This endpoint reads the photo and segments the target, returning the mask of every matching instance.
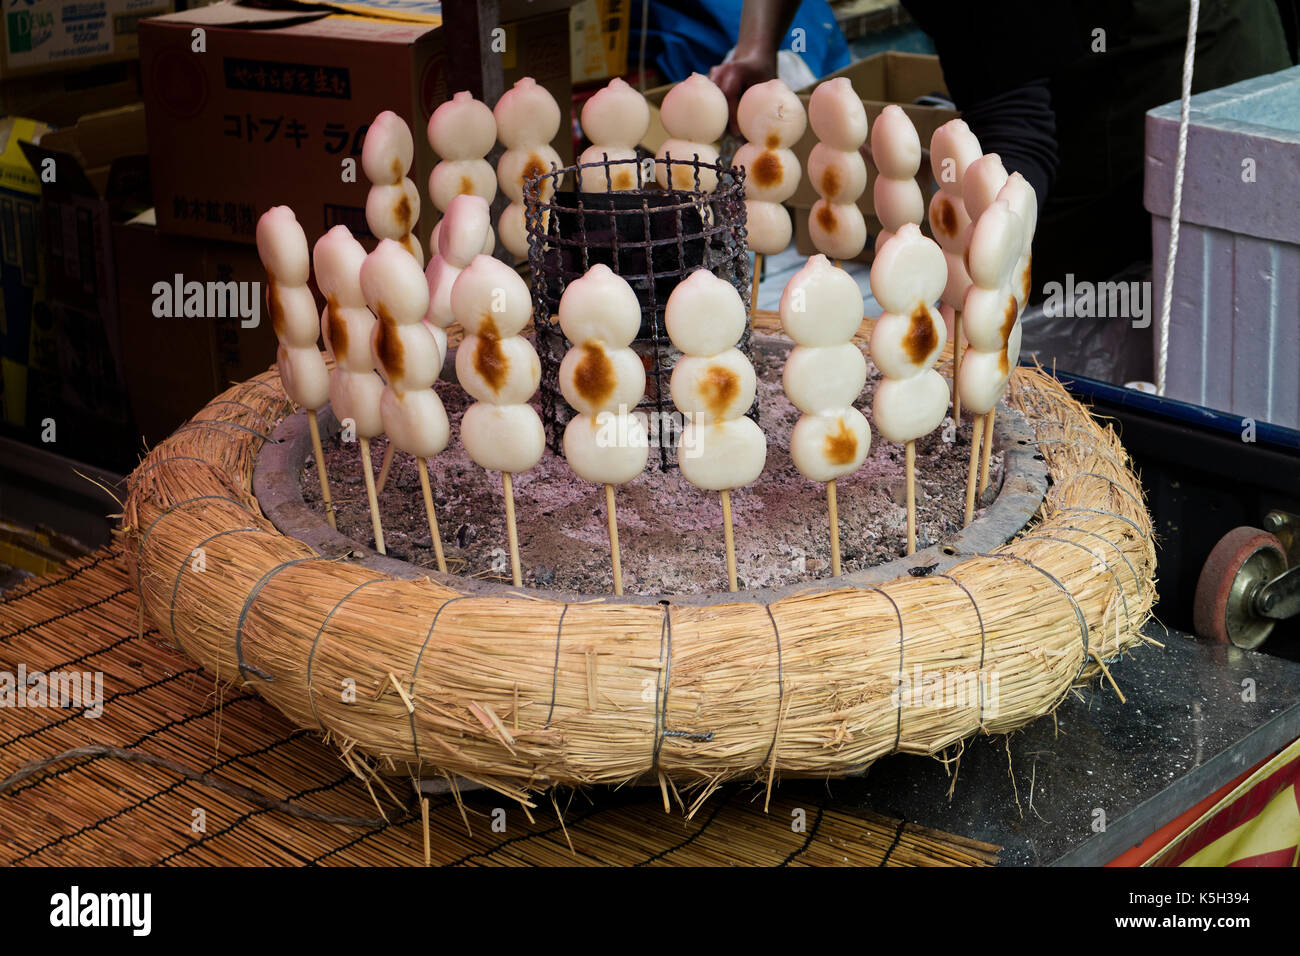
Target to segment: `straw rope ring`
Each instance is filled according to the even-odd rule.
[[[649,783],[710,790],[725,779],[853,775],[888,753],[934,754],[976,733],[1004,733],[1051,712],[1072,688],[1139,643],[1155,597],[1153,534],[1141,486],[1119,441],[1042,369],[1017,368],[1006,401],[1030,430],[1013,451],[1042,462],[1043,478],[1032,516],[1010,541],[990,543],[966,534],[917,555],[913,565],[887,578],[851,575],[789,589],[699,599],[554,595],[396,567],[340,549],[328,554],[280,531],[259,505],[252,474],[259,455],[287,447],[279,436],[293,415],[274,369],[224,392],[177,432],[153,449],[130,478],[122,526],[145,618],[220,680],[246,683],[302,728],[320,729],[389,772],[466,778],[520,800],[550,785]],[[775,315],[759,312],[754,328],[780,334]],[[259,427],[211,427],[231,414]],[[865,345],[871,330],[867,319],[855,339]]]

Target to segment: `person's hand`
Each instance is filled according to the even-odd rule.
[[[777,64],[775,54],[769,55],[762,52],[742,53],[738,48],[732,59],[712,68],[709,77],[723,92],[728,101],[730,118],[729,128],[732,133],[739,133],[736,121],[736,111],[740,98],[749,87],[777,77]]]

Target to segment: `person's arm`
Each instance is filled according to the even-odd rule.
[[[982,6],[949,3],[942,0],[901,0],[906,11],[935,44],[952,99],[986,153],[997,153],[1008,171],[1019,171],[1035,189],[1040,209],[1050,190],[1059,166],[1059,139],[1048,76],[1075,52],[1069,44],[1078,34],[1064,5],[1043,4],[1038,0],[1004,0],[996,5]]]
[[[801,4],[801,0],[744,0],[736,47],[731,59],[710,70],[710,78],[722,89],[728,100],[734,131],[734,120],[736,107],[741,96],[750,86],[777,77],[777,51]]]

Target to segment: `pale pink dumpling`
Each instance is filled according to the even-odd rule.
[[[493,334],[500,338],[518,335],[526,326],[531,317],[532,305],[531,294],[526,283],[513,268],[487,255],[478,255],[456,279],[452,289],[451,302],[454,316],[468,334],[478,334],[490,324]]]
[[[737,149],[732,161],[733,165],[745,169],[745,191],[747,199],[780,204],[790,198],[797,189],[801,176],[800,165],[793,151],[784,147],[769,147],[758,143],[748,142]]]
[[[810,235],[816,248],[821,252],[834,259],[847,260],[855,258],[865,247],[867,235],[864,217],[856,204],[833,204],[824,199],[819,199],[812,208],[809,220]]]
[[[495,145],[497,130],[492,110],[467,91],[461,91],[440,105],[430,117],[427,130],[429,144],[442,160],[460,160],[479,159],[487,155]]]
[[[931,304],[938,298],[944,287],[946,268],[941,249],[922,234],[918,226],[906,223],[871,265],[870,282],[873,295],[886,312],[907,313],[918,303]]]
[[[282,345],[277,349],[277,368],[286,394],[299,406],[314,411],[324,405],[329,399],[329,375],[321,354],[314,345],[306,348],[289,348]]]
[[[633,149],[644,138],[649,127],[650,117],[649,107],[643,95],[620,78],[614,78],[584,104],[581,114],[582,130],[595,145]]]
[[[579,158],[579,165],[585,166],[591,164],[589,168],[580,170],[579,174],[581,191],[597,193],[643,188],[653,177],[653,171],[641,168],[634,148],[603,144],[597,144],[585,149]]]
[[[629,284],[604,264],[597,264],[567,286],[560,299],[558,314],[561,329],[569,342],[576,345],[588,341],[600,341],[617,350],[631,345],[639,330],[642,316],[640,303]],[[666,310],[665,323],[672,322],[671,313]]]
[[[477,195],[489,201],[495,197],[497,185],[497,175],[488,161],[481,158],[449,160],[438,163],[431,172],[429,182],[429,193],[436,207],[445,211],[456,196],[464,194]]]
[[[525,76],[502,95],[493,111],[497,137],[507,149],[527,147],[533,144],[550,143],[558,133],[561,121],[561,111],[553,96],[533,78]]]
[[[737,110],[737,122],[742,134],[749,142],[770,148],[794,146],[802,136],[807,126],[807,115],[798,97],[780,79],[773,79],[750,87],[741,98]]]
[[[893,179],[913,179],[919,171],[922,159],[922,147],[915,127],[902,108],[894,104],[886,105],[876,119],[871,130],[872,161],[881,175]]]
[[[747,324],[745,305],[731,284],[715,276],[706,269],[697,269],[674,288],[665,307],[664,321],[665,329],[674,345],[685,354],[709,356],[719,354],[733,347],[742,337]]]
[[[962,194],[964,175],[969,165],[979,159],[982,153],[978,140],[963,120],[953,119],[939,127],[933,134],[930,147],[932,173],[941,190],[950,191],[958,197]]]
[[[846,271],[834,267],[825,255],[818,254],[810,257],[802,268],[787,282],[780,301],[779,314],[783,328],[787,335],[799,345],[819,347],[835,345],[849,341],[859,328],[863,317],[863,296],[856,282]]]
[[[406,122],[393,111],[386,110],[377,115],[368,129],[363,143],[362,164],[365,174],[370,182],[381,185],[398,183],[409,173],[414,157],[414,144],[412,134]]]
[[[307,283],[310,273],[310,259],[307,249],[306,237],[291,208],[287,206],[278,206],[270,208],[260,217],[256,229],[256,240],[259,256],[269,275],[278,283],[288,286],[301,286]]]
[[[449,203],[440,224],[438,254],[449,263],[460,269],[467,267],[477,255],[482,254],[485,243],[491,232],[490,207],[487,200],[477,194],[462,194],[453,198]]]
[[[1009,177],[998,155],[993,152],[982,156],[968,167],[963,178],[962,193],[963,199],[968,215],[972,221],[977,220],[985,210],[995,201]]]
[[[811,95],[808,110],[808,118],[819,141],[839,151],[856,151],[866,140],[868,133],[868,121],[864,105],[847,77],[840,77],[820,82]]]
[[[656,154],[655,177],[661,187],[686,191],[697,190],[707,192],[715,191],[717,184],[717,173],[712,169],[694,166],[690,161],[695,161],[701,164],[718,164],[719,152],[712,144],[676,139],[670,139],[665,141]],[[669,185],[669,172],[670,168],[673,182]]]
[[[671,137],[694,142],[712,144],[724,134],[729,114],[727,98],[716,84],[703,74],[693,73],[687,79],[678,83],[665,95],[660,108],[662,123]]]
[[[808,175],[818,194],[834,205],[844,205],[854,203],[865,190],[868,178],[865,161],[857,150],[843,151],[831,147],[824,143],[818,143],[813,147],[808,160]]]
[[[924,200],[920,188],[915,179],[891,179],[882,175],[877,177],[873,189],[874,207],[877,216],[886,230],[893,233],[907,223],[919,224],[925,216]]]
[[[786,249],[791,241],[792,227],[790,216],[785,207],[777,203],[751,199],[746,201],[746,217],[747,245],[750,250],[766,255],[775,255]]]

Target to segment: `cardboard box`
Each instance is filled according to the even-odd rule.
[[[21,431],[27,427],[29,374],[35,350],[38,363],[43,350],[39,349],[41,327],[34,327],[34,316],[42,306],[42,260],[39,243],[40,181],[19,144],[39,140],[50,128],[44,124],[30,119],[7,117],[0,120],[0,421],[11,429]]]
[[[150,445],[157,443],[233,382],[241,381],[265,370],[275,361],[276,339],[271,324],[264,315],[256,327],[246,327],[237,316],[161,317],[155,315],[156,287],[159,282],[172,283],[178,274],[184,281],[260,283],[266,280],[255,246],[160,234],[152,210],[128,222],[115,224],[112,230],[114,257],[118,264],[118,302],[123,360],[129,401],[137,432]]]
[[[628,70],[628,44],[630,33],[631,0],[580,0],[570,11],[570,32],[571,79],[574,83],[597,82],[625,74]]]
[[[140,102],[139,63],[133,60],[106,64],[85,70],[66,71],[5,80],[0,86],[0,115],[17,115],[39,120],[52,126],[61,127],[74,125],[82,115]]]
[[[425,243],[435,221],[425,188],[436,159],[425,136],[428,117],[448,96],[444,31],[403,12],[428,6],[396,2],[385,8],[392,17],[336,15],[313,9],[285,12],[230,5],[206,7],[149,20],[141,24],[142,70],[158,226],[160,232],[253,243],[256,218],[273,204],[291,205],[311,241],[339,222],[364,239],[369,237],[363,210],[370,185],[360,167],[361,149],[369,122],[382,110],[391,109],[412,125],[416,158],[410,175],[422,194],[422,212],[416,232]],[[567,8],[505,25],[503,65],[506,85],[531,74],[567,109],[570,97]],[[568,124],[563,122],[553,145],[567,161],[573,156]],[[203,28],[207,53],[194,53],[192,30]],[[356,175],[344,177],[349,165]]]
[[[936,56],[889,51],[874,55],[828,75],[818,83],[843,76],[849,78],[855,91],[861,97],[871,124],[885,106],[895,104],[902,108],[917,129],[923,148],[928,149],[933,132],[944,123],[959,116],[956,111],[937,107],[915,105],[913,100],[931,94],[947,95],[939,60]],[[810,208],[819,199],[813,184],[804,176],[788,204],[798,208]],[[794,149],[803,170],[807,170],[807,159],[817,139],[810,126]],[[806,108],[816,83],[797,91]],[[871,211],[870,186],[864,194],[863,212]],[[874,182],[874,171],[869,167],[869,179]],[[922,168],[922,174],[928,178],[928,170]]]
[[[137,23],[144,18],[175,9],[171,0],[4,0],[0,4],[4,14],[0,26],[0,80],[46,72],[59,72],[113,61],[134,59],[138,56]]]
[[[149,191],[142,106],[138,105],[84,117],[76,126],[46,133],[39,144],[24,144],[24,153],[40,174],[42,193],[41,228],[45,278],[45,301],[52,319],[54,354],[57,360],[57,389],[40,397],[40,407],[29,407],[29,418],[52,417],[57,424],[57,452],[112,469],[131,465],[136,446],[126,396],[117,301],[117,270],[111,243],[111,222],[147,201]]]
[[[947,95],[941,67],[936,56],[889,51],[866,58],[827,76],[822,81],[846,75],[861,98],[871,123],[886,105],[897,104],[902,108],[917,129],[923,148],[927,150],[934,131],[944,123],[959,116],[958,112],[940,107],[916,105],[913,100],[931,94]],[[804,174],[798,188],[787,204],[794,218],[796,248],[802,256],[816,253],[808,230],[809,212],[819,197],[807,174],[807,160],[817,140],[810,126],[794,149]],[[873,191],[876,172],[868,162],[868,184],[858,202],[867,224],[868,243],[856,260],[869,263],[874,256],[874,238],[883,226],[874,214]],[[933,189],[933,177],[924,163],[917,177],[924,195],[928,197]],[[814,88],[815,84],[798,91],[798,95],[806,107]],[[928,223],[922,223],[923,231],[929,234]]]

